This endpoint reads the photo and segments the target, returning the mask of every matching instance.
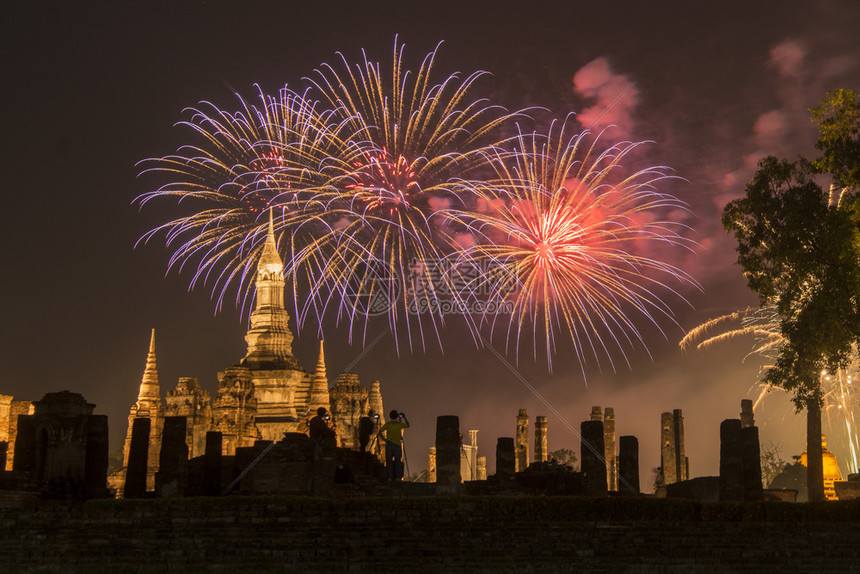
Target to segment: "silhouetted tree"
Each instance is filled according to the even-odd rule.
[[[738,243],[738,263],[744,270],[750,288],[759,294],[761,305],[774,304],[780,316],[780,330],[785,340],[779,351],[775,365],[766,372],[764,382],[793,392],[796,408],[807,410],[808,489],[810,501],[824,500],[821,435],[822,373],[847,366],[853,349],[860,343],[860,202],[857,191],[860,178],[860,156],[857,152],[860,129],[860,105],[855,91],[838,90],[829,94],[811,114],[820,127],[820,136],[816,145],[824,154],[813,163],[801,157],[792,162],[771,157],[761,159],[757,171],[746,187],[746,197],[728,203],[723,213],[722,222],[726,230],[733,233]],[[830,176],[832,183],[828,193],[820,187],[815,178],[822,175]]]
[[[565,449],[563,448],[548,452],[548,460],[555,460],[559,465],[570,466],[576,469],[577,458],[574,451],[570,449]]]

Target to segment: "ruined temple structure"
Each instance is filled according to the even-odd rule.
[[[379,380],[374,381],[369,389],[361,385],[357,375],[345,372],[329,387],[322,340],[315,369],[309,372],[302,368],[292,350],[293,334],[288,325],[289,316],[284,306],[284,289],[283,264],[278,253],[271,214],[269,228],[257,267],[255,287],[255,305],[250,317],[250,325],[245,337],[247,352],[240,361],[217,374],[217,391],[212,399],[195,378],[181,377],[175,389],[167,393],[166,401],[162,402],[157,372],[154,329],[151,337],[149,351],[137,400],[130,410],[128,432],[123,451],[123,468],[127,466],[134,419],[149,418],[151,422],[147,466],[147,491],[154,489],[165,417],[186,416],[186,441],[190,458],[204,455],[207,431],[221,432],[222,455],[233,456],[238,448],[252,447],[257,440],[278,441],[287,433],[306,433],[309,420],[321,406],[331,413],[331,423],[336,432],[338,446],[358,450],[358,421],[371,413],[385,415]],[[372,446],[380,460],[382,452],[377,440]]]
[[[604,457],[606,465],[607,485],[609,491],[618,491],[618,463],[614,408],[609,406],[602,410],[600,406],[593,406],[590,418],[593,421],[602,421],[604,424],[603,428],[604,436]]]
[[[478,450],[477,435],[479,430],[469,430],[469,442],[461,441],[460,475],[462,481],[472,481],[479,480]]]
[[[94,405],[87,402],[80,394],[63,391],[48,394],[34,403],[32,414],[20,414],[17,419],[17,434],[14,452],[14,465],[13,474],[20,484],[39,490],[50,498],[84,499],[108,496],[107,479],[108,457],[108,426],[107,415],[93,415]]]
[[[150,445],[148,452],[147,478],[146,483],[148,489],[153,490],[155,483],[155,474],[158,469],[158,460],[161,442],[161,430],[163,426],[163,407],[158,378],[155,348],[155,330],[153,329],[151,335],[149,349],[147,356],[143,377],[139,388],[138,399],[131,407],[128,418],[128,429],[123,450],[123,468],[127,467],[132,434],[133,419],[142,418],[150,418]]]
[[[5,450],[6,453],[5,464],[0,463],[0,471],[6,470],[11,471],[13,467],[14,452],[17,435],[18,415],[29,415],[34,413],[34,408],[33,403],[26,401],[15,401],[13,396],[0,394],[0,450]],[[1,446],[5,444],[5,449]]]
[[[658,474],[657,487],[687,480],[689,476],[689,460],[685,454],[685,446],[683,418],[681,409],[676,409],[672,412],[665,412],[661,414],[661,470]]]
[[[461,434],[459,438],[459,474],[461,482],[475,481],[487,479],[486,463],[486,456],[478,456],[478,445],[477,440],[478,430],[468,430],[469,442],[464,441]],[[437,482],[437,446],[430,446],[428,454],[428,465],[424,482],[433,483]]]
[[[178,416],[187,417],[186,440],[191,457],[201,456],[205,450],[206,433],[209,429],[212,418],[212,409],[208,392],[200,386],[197,378],[181,377],[178,381],[176,388],[167,394],[164,412],[165,417]]]
[[[529,418],[526,409],[519,409],[517,417],[515,441],[516,447],[516,472],[521,472],[527,469],[529,465]]]

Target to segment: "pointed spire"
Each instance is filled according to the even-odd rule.
[[[292,345],[293,335],[288,326],[289,316],[284,306],[284,266],[278,254],[277,243],[275,236],[273,211],[269,210],[269,222],[264,245],[260,253],[255,283],[255,306],[250,316],[250,328],[245,337],[248,351],[242,361],[242,365],[252,368],[263,368],[282,369],[286,367],[298,369],[298,364],[292,353]]]
[[[273,212],[271,208],[269,211],[269,220],[268,229],[264,246],[260,258],[258,266],[258,273],[267,275],[283,273],[283,264],[278,254],[276,238],[274,233]]]
[[[321,339],[318,360],[315,373],[317,377],[320,377],[324,379],[327,379],[325,360],[324,353],[324,341],[325,340]]]
[[[309,398],[309,407],[315,409],[321,406],[330,410],[331,407],[330,400],[324,355],[324,342],[321,338],[320,343],[320,350],[317,365],[314,373],[311,378]]]
[[[151,338],[145,368],[140,386],[138,400],[160,400],[160,392],[157,369],[157,365],[155,349],[155,329],[153,328],[151,334]]]

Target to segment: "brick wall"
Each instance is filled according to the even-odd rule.
[[[819,520],[803,506],[771,503],[771,507],[793,507],[782,510],[750,510],[751,505],[721,508],[688,502],[645,500],[639,511],[650,517],[636,522],[621,518],[631,507],[629,501],[560,498],[440,497],[333,500],[305,498],[238,498],[135,501],[98,501],[79,506],[0,511],[0,560],[4,572],[161,572],[170,570],[197,572],[323,572],[396,570],[406,572],[678,572],[856,571],[860,565],[860,503],[828,515],[828,521]],[[766,522],[755,519],[757,511],[770,518]]]

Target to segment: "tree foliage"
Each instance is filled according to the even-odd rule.
[[[760,458],[760,462],[762,473],[762,480],[763,488],[771,488],[771,484],[778,475],[783,472],[787,463],[781,456],[779,445],[771,442],[761,449]]]
[[[552,451],[548,453],[549,460],[554,460],[559,464],[566,466],[576,467],[577,458],[573,450],[563,448]]]
[[[738,262],[745,271],[749,287],[760,295],[761,303],[775,305],[781,318],[780,329],[785,339],[774,366],[765,376],[765,382],[793,392],[798,409],[821,400],[819,377],[822,370],[833,371],[848,364],[853,347],[860,343],[860,205],[856,190],[851,187],[860,172],[860,153],[849,158],[849,152],[857,147],[857,135],[860,130],[860,106],[853,91],[840,90],[828,97],[812,114],[822,126],[818,146],[825,153],[813,163],[801,157],[793,162],[768,156],[760,161],[758,170],[746,186],[746,196],[728,204],[723,213],[723,225],[738,241]],[[840,189],[837,195],[824,191],[815,179],[828,174]]]
[[[828,93],[820,106],[811,110],[812,118],[819,126],[819,138],[815,146],[824,154],[813,163],[819,172],[832,174],[837,185],[860,190],[860,99],[857,92],[853,90],[838,89]]]

